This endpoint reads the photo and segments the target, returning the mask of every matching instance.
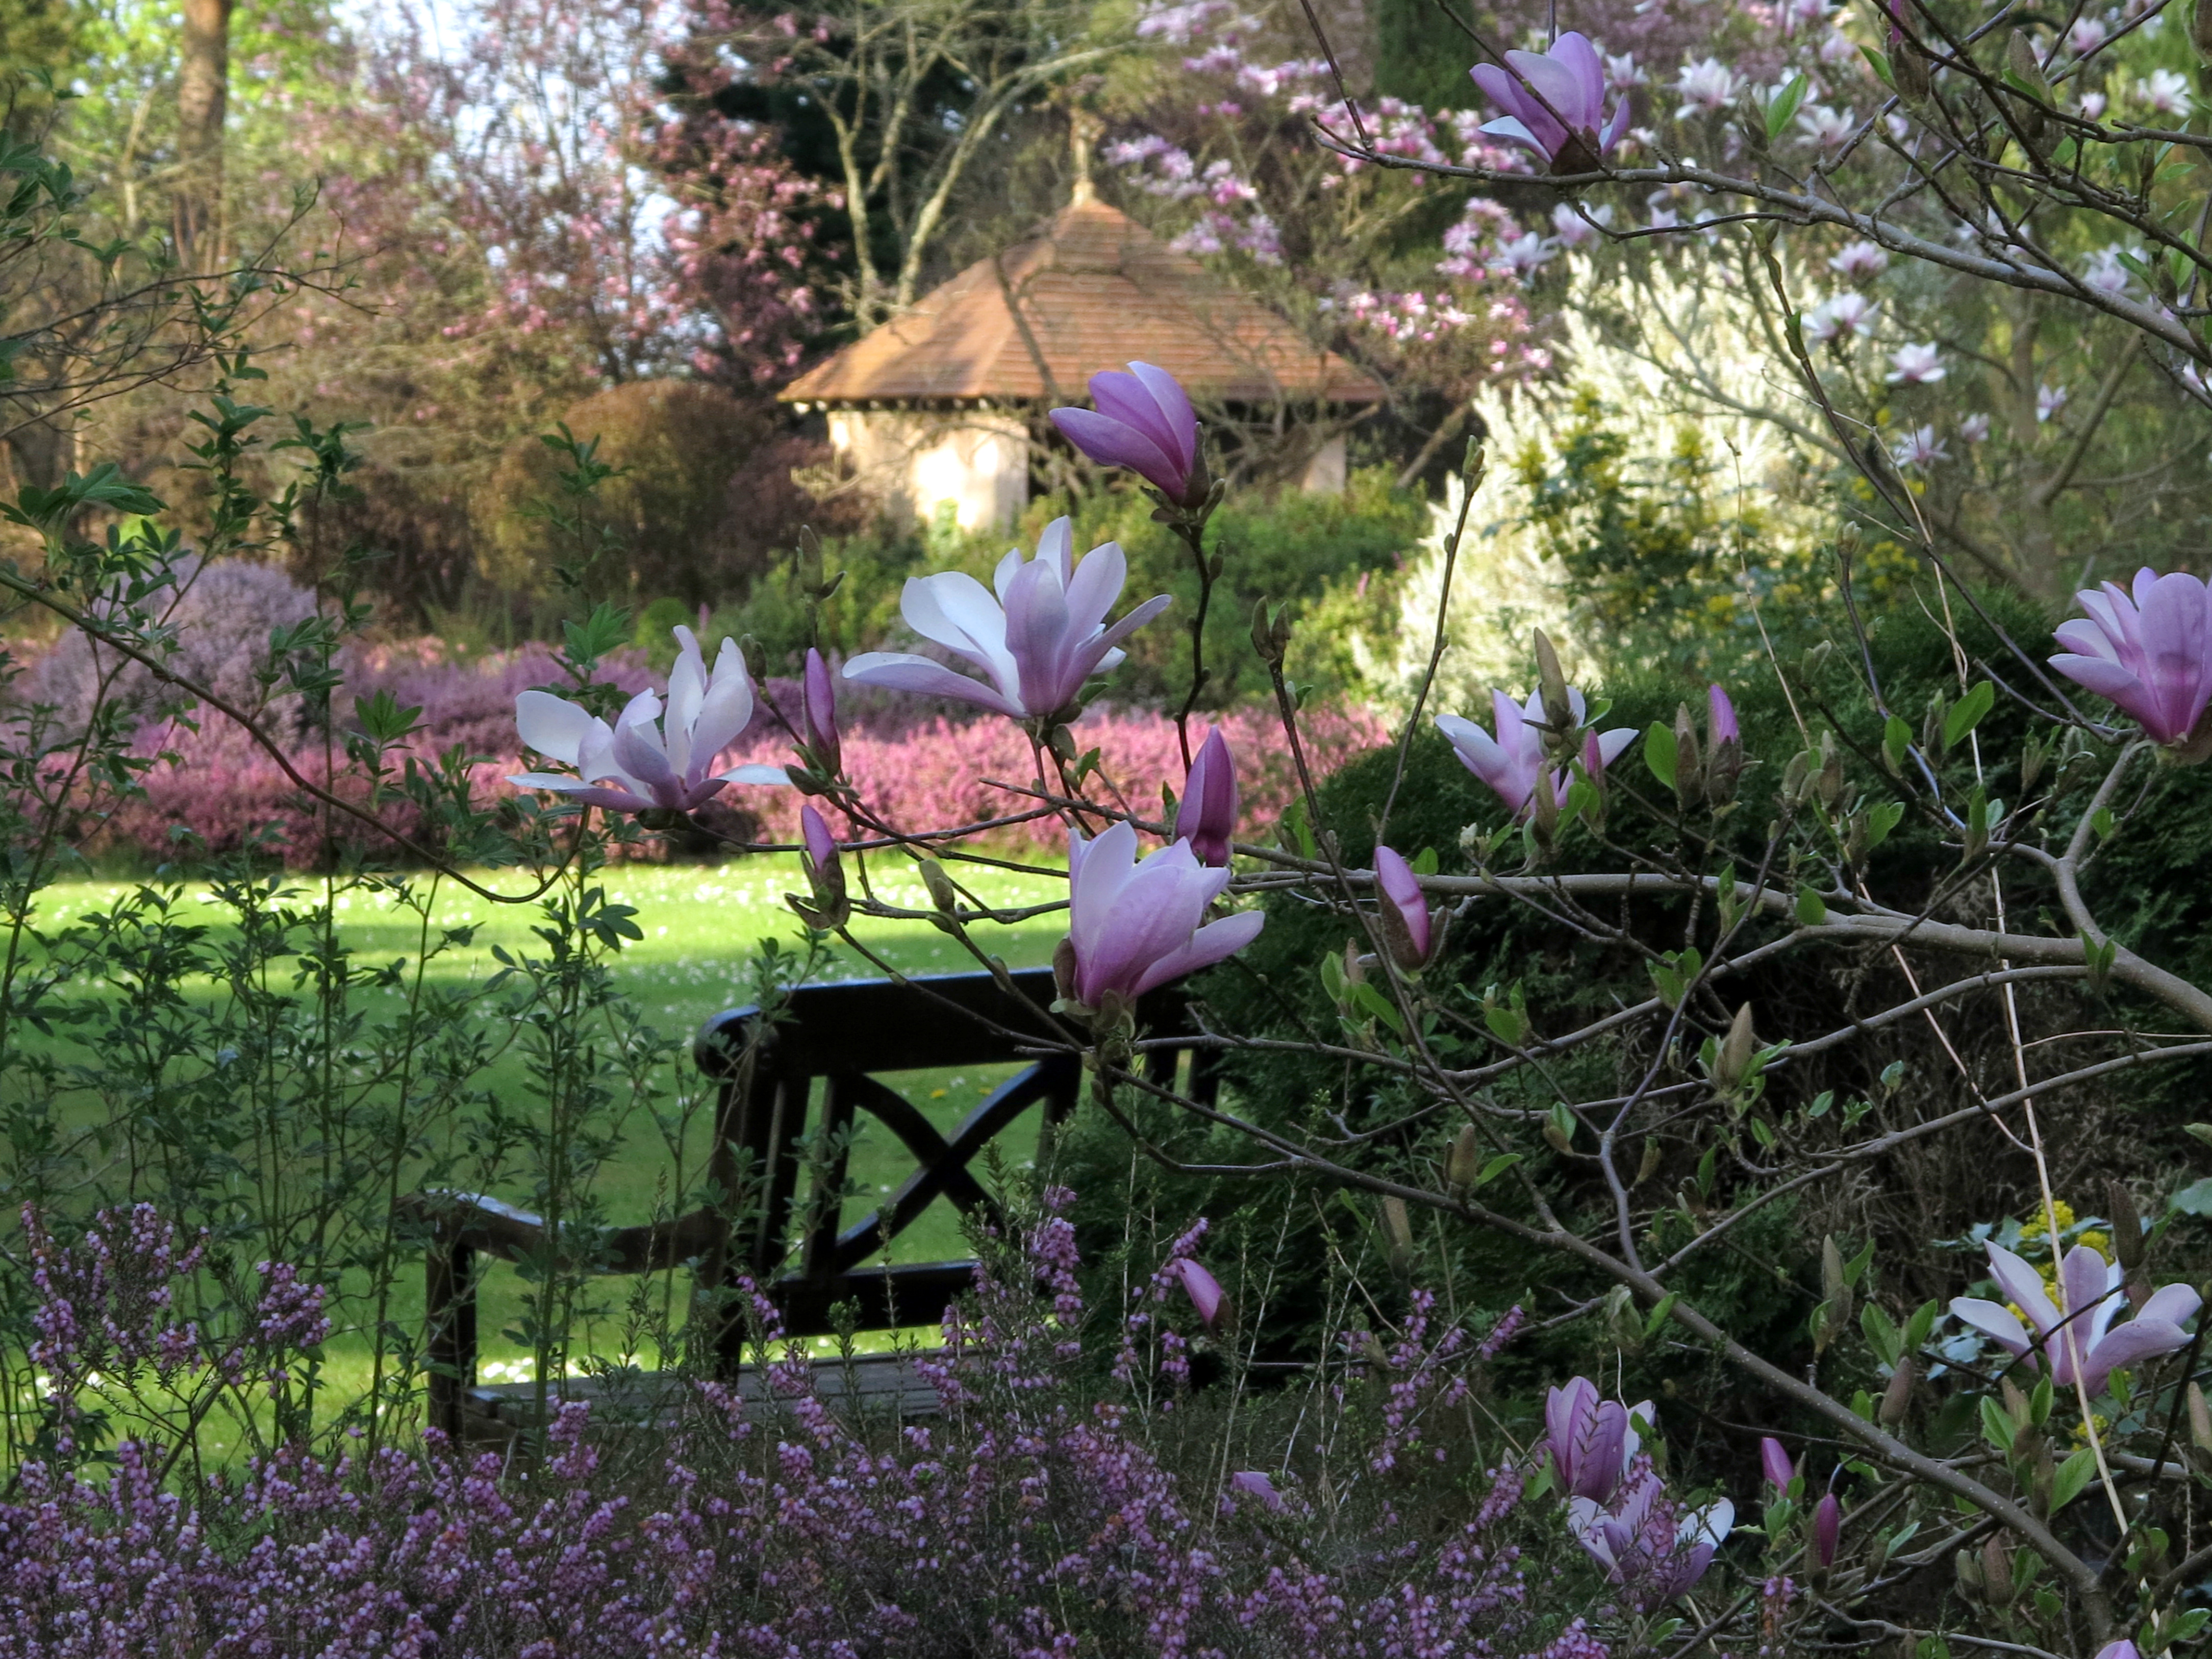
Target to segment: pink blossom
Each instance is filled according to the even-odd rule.
[[[1449,714],[1437,716],[1436,723],[1468,769],[1499,795],[1510,810],[1517,814],[1528,807],[1544,766],[1545,743],[1541,692],[1532,693],[1524,703],[1516,704],[1502,691],[1492,690],[1494,735],[1463,717]],[[1637,735],[1626,726],[1599,734],[1599,755],[1608,766]],[[1579,723],[1587,706],[1579,690],[1568,689],[1573,717]],[[1564,771],[1551,780],[1555,799],[1566,793]]]
[[[2061,1388],[2073,1388],[2077,1377],[2093,1396],[2101,1392],[2110,1372],[2179,1351],[2190,1340],[2181,1327],[2202,1305],[2198,1292],[2185,1284],[2169,1285],[2153,1293],[2130,1322],[2113,1328],[2112,1319],[2124,1305],[2120,1269],[2088,1245],[2078,1245],[2064,1257],[2061,1275],[2064,1310],[2052,1303],[2036,1269],[2015,1254],[1991,1242],[1986,1246],[1992,1273],[2007,1296],[2034,1327],[2033,1338],[2006,1305],[1980,1298],[1954,1297],[1951,1312],[2033,1369],[2040,1369],[2037,1350],[2049,1361],[2052,1380]]]
[[[1629,115],[1628,101],[1622,97],[1607,117],[1603,107],[1607,79],[1598,54],[1585,35],[1571,31],[1560,35],[1547,53],[1507,50],[1504,67],[1479,64],[1469,72],[1476,84],[1502,114],[1482,127],[1483,132],[1522,147],[1543,158],[1555,171],[1571,173],[1596,170],[1625,132]]]
[[[1174,828],[1176,837],[1188,842],[1199,860],[1210,867],[1223,867],[1230,863],[1232,837],[1239,818],[1240,805],[1235,763],[1219,726],[1210,731],[1188,774]]]
[[[2130,592],[2109,582],[2075,595],[2088,617],[2063,623],[2055,635],[2067,651],[2049,659],[2057,671],[2115,703],[2142,723],[2147,735],[2161,744],[2180,744],[2193,738],[2212,699],[2212,598],[2201,579],[2184,572],[2159,575],[2145,567],[2137,573]]]
[[[1887,383],[1893,385],[1921,385],[1939,382],[1945,377],[1946,372],[1938,347],[1932,343],[1909,343],[1897,348],[1891,355],[1891,371],[1884,377]]]
[[[1206,923],[1205,914],[1229,884],[1227,868],[1209,870],[1199,862],[1188,842],[1179,841],[1139,860],[1136,830],[1121,821],[1088,842],[1076,831],[1069,836],[1070,929],[1067,938],[1073,960],[1072,994],[1082,1005],[1098,1010],[1109,994],[1133,1000],[1153,988],[1222,961],[1250,943],[1264,927],[1264,914],[1252,909]]]
[[[1053,424],[1080,450],[1100,465],[1130,468],[1158,489],[1172,503],[1188,509],[1200,507],[1210,485],[1199,453],[1198,422],[1188,398],[1172,375],[1149,364],[1132,362],[1127,373],[1101,372],[1089,381],[1097,411],[1062,407],[1051,411]]]

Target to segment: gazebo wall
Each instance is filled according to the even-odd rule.
[[[962,530],[1011,529],[1029,495],[1029,437],[1026,422],[1019,415],[975,410],[945,411],[845,409],[828,411],[831,447],[896,524],[933,521],[941,503],[949,501]]]

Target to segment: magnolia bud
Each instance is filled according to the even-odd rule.
[[[2197,52],[2209,64],[2212,64],[2212,0],[2194,0],[2190,16],[2190,38]]]
[[[1554,647],[1540,629],[1534,631],[1534,642],[1538,665],[1540,697],[1547,724],[1551,726],[1554,737],[1571,732],[1577,724],[1568,692],[1567,683]]]
[[[2025,99],[2009,100],[2022,137],[2031,149],[2040,155],[2047,149],[2048,125],[2041,106],[2052,103],[2051,91],[2029,38],[2017,27],[2011,32],[2007,48],[2007,74],[2036,101],[2031,102]]]
[[[1822,1272],[1823,1296],[1830,1305],[1834,1322],[1838,1328],[1849,1326],[1854,1316],[1854,1292],[1847,1277],[1840,1249],[1833,1236],[1824,1237],[1822,1247]]]
[[[2002,1607],[2010,1603],[2014,1591],[2011,1551],[2002,1533],[1991,1534],[1985,1541],[1981,1552],[1980,1562],[1985,1597],[1994,1606]]]
[[[1553,793],[1549,769],[1539,769],[1530,799],[1531,818],[1539,843],[1547,847],[1555,841],[1559,820],[1559,804]]]
[[[1689,709],[1686,703],[1679,705],[1674,729],[1677,750],[1675,788],[1679,798],[1686,802],[1701,793],[1702,765],[1699,746]]]
[[[2145,1255],[2142,1224],[2132,1194],[2125,1182],[2114,1178],[2107,1182],[2107,1206],[2117,1259],[2126,1273],[2132,1275],[2141,1272],[2145,1263]]]
[[[1381,1213],[1382,1227],[1389,1249],[1389,1266],[1394,1274],[1402,1279],[1411,1273],[1414,1241],[1407,1208],[1403,1199],[1391,1194],[1382,1199]]]
[[[924,857],[917,860],[923,884],[936,908],[948,916],[958,908],[959,896],[950,878],[938,860]]]
[[[1639,1165],[1632,1186],[1640,1186],[1656,1174],[1662,1162],[1663,1150],[1656,1138],[1647,1138],[1644,1145]]]
[[[1445,1178],[1448,1187],[1463,1191],[1473,1187],[1480,1172],[1481,1143],[1478,1130],[1473,1123],[1462,1125],[1452,1144],[1445,1164]]]
[[[1984,1587],[1984,1577],[1980,1564],[1971,1552],[1961,1549],[1954,1554],[1954,1573],[1960,1589],[1971,1600],[1980,1601]]]
[[[1815,791],[1824,806],[1832,806],[1840,796],[1844,787],[1844,776],[1834,732],[1831,730],[1823,732],[1820,748],[1820,767],[1815,780]]]
[[[1727,1035],[1719,1046],[1715,1064],[1716,1082],[1724,1090],[1734,1091],[1744,1083],[1756,1052],[1756,1041],[1753,1034],[1751,1006],[1747,1001],[1738,1009]]]
[[[1911,1356],[1902,1356],[1885,1390],[1877,1412],[1878,1421],[1885,1427],[1894,1427],[1904,1421],[1908,1413],[1915,1382],[1914,1363]]]
[[[1078,959],[1072,937],[1063,936],[1054,949],[1052,963],[1057,993],[1061,999],[1071,1001],[1075,999],[1078,979]]]
[[[2212,1455],[2212,1407],[2208,1407],[2206,1399],[2199,1385],[2192,1381],[2188,1386],[2186,1396],[2191,1441],[2201,1450]]]

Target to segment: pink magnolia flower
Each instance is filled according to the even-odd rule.
[[[526,747],[576,769],[576,776],[530,771],[506,780],[520,787],[544,789],[611,811],[692,810],[718,794],[727,782],[787,783],[784,768],[754,764],[710,775],[708,769],[718,755],[738,738],[753,718],[753,686],[733,640],[723,640],[711,676],[691,629],[680,624],[673,630],[682,649],[670,677],[666,705],[650,689],[635,694],[612,726],[562,697],[532,689],[516,696],[517,734]]]
[[[1857,118],[1850,109],[1814,104],[1800,111],[1796,117],[1796,125],[1808,139],[1823,149],[1836,149],[1847,143],[1856,128]]]
[[[2037,1270],[2019,1255],[1992,1243],[1986,1246],[1992,1273],[2009,1299],[2035,1328],[2033,1338],[2008,1306],[1982,1298],[1955,1297],[1950,1304],[1953,1314],[2030,1365],[2040,1369],[2035,1349],[2043,1348],[2055,1384],[2071,1389],[2078,1377],[2092,1395],[2100,1393],[2111,1371],[2177,1351],[2189,1341],[2180,1324],[2197,1312],[2202,1298],[2189,1285],[2172,1284],[2155,1291],[2130,1321],[2114,1329],[2112,1321],[2124,1305],[2120,1269],[2091,1247],[2079,1244],[2064,1256],[2061,1273],[2066,1312],[2053,1304]]]
[[[1109,994],[1133,1000],[1155,987],[1223,960],[1250,943],[1265,925],[1263,914],[1254,909],[1205,923],[1206,910],[1227,886],[1231,872],[1203,866],[1186,842],[1179,841],[1139,860],[1134,826],[1121,821],[1087,843],[1079,832],[1071,832],[1069,846],[1071,910],[1068,939],[1073,958],[1073,991],[1076,1000],[1095,1010]]]
[[[1813,1518],[1812,1533],[1814,1562],[1822,1570],[1832,1568],[1837,1557],[1842,1518],[1842,1505],[1832,1491],[1824,1494],[1815,1507]]]
[[[1170,1265],[1182,1285],[1202,1322],[1210,1330],[1213,1329],[1225,1300],[1225,1293],[1217,1279],[1201,1265],[1187,1257],[1179,1257]]]
[[[1238,1471],[1230,1476],[1228,1484],[1233,1490],[1255,1498],[1271,1510],[1279,1511],[1285,1508],[1284,1500],[1268,1476],[1261,1471]]]
[[[1212,728],[1188,774],[1174,828],[1176,838],[1188,842],[1200,864],[1217,868],[1229,865],[1233,836],[1240,817],[1240,798],[1234,762],[1219,726]]]
[[[1630,111],[1626,97],[1619,100],[1608,118],[1603,109],[1607,71],[1588,38],[1572,31],[1561,34],[1547,53],[1507,50],[1504,66],[1478,64],[1469,71],[1477,86],[1502,113],[1480,129],[1485,133],[1527,149],[1545,160],[1554,171],[1571,173],[1596,170],[1626,131]]]
[[[1740,730],[1731,699],[1720,684],[1712,682],[1709,686],[1708,702],[1709,705],[1708,740],[1711,746],[1717,749],[1724,743],[1741,743]]]
[[[1936,462],[1949,459],[1947,447],[1937,435],[1933,425],[1923,425],[1908,433],[1891,451],[1892,458],[1899,466],[1913,465],[1924,468]]]
[[[1568,1527],[1580,1545],[1606,1569],[1608,1579],[1630,1589],[1645,1611],[1653,1610],[1693,1588],[1707,1571],[1717,1548],[1734,1528],[1733,1502],[1724,1498],[1697,1511],[1678,1516],[1656,1475],[1648,1471],[1623,1487],[1609,1507],[1583,1496],[1570,1499]]]
[[[1778,1495],[1786,1495],[1792,1480],[1796,1479],[1796,1472],[1794,1463],[1782,1443],[1773,1437],[1762,1437],[1759,1448],[1761,1468],[1764,1477]]]
[[[1881,274],[1890,262],[1887,250],[1869,240],[1857,240],[1844,246],[1828,263],[1830,267],[1849,280],[1855,281]]]
[[[818,883],[838,867],[838,847],[819,812],[811,804],[801,806],[800,816],[805,855],[810,872]]]
[[[2119,1638],[2106,1645],[2099,1650],[2094,1659],[2142,1659],[2140,1650],[2135,1643],[2126,1638]]]
[[[1553,222],[1558,244],[1568,247],[1576,247],[1597,239],[1613,219],[1613,209],[1610,204],[1578,210],[1576,204],[1564,202],[1554,206]]]
[[[2061,411],[2068,402],[2069,395],[2068,388],[2063,386],[2044,385],[2039,387],[2037,397],[2037,420],[2039,424],[2046,423]]]
[[[2049,660],[2060,673],[2111,701],[2142,723],[2145,734],[2164,745],[2183,743],[2196,732],[2212,698],[2212,598],[2202,580],[2184,572],[2159,575],[2145,567],[2136,574],[2131,593],[2112,582],[2075,595],[2088,617],[2069,620],[2055,631],[2065,651]]]
[[[1382,899],[1396,919],[1395,926],[1386,917],[1383,930],[1401,969],[1409,973],[1416,972],[1427,964],[1437,943],[1437,927],[1413,871],[1404,858],[1390,847],[1377,845],[1374,855],[1376,882]]]
[[[1010,550],[994,572],[996,599],[975,578],[955,570],[907,580],[902,594],[902,615],[914,631],[975,662],[991,678],[988,686],[922,655],[872,651],[852,659],[844,670],[847,679],[968,702],[1019,719],[1047,719],[1065,714],[1090,674],[1113,670],[1125,657],[1118,642],[1170,606],[1166,594],[1150,599],[1109,628],[1104,621],[1127,580],[1127,560],[1117,543],[1103,544],[1079,562],[1073,557],[1071,521],[1062,517],[1046,527],[1034,559],[1024,561],[1018,549]]]
[[[1192,509],[1202,505],[1211,486],[1200,457],[1197,419],[1188,396],[1173,376],[1152,365],[1132,361],[1127,372],[1100,372],[1089,381],[1097,411],[1066,407],[1052,410],[1050,418],[1065,437],[1094,462],[1134,471],[1177,506]]]
[[[1495,736],[1463,717],[1448,714],[1437,717],[1436,724],[1469,771],[1495,791],[1512,811],[1518,813],[1528,806],[1544,765],[1541,692],[1532,693],[1524,704],[1516,704],[1502,691],[1492,690]],[[1632,728],[1616,728],[1598,735],[1598,753],[1602,763],[1609,765],[1637,735]],[[1586,704],[1579,690],[1570,687],[1568,696],[1576,720],[1583,719]],[[1552,781],[1554,799],[1563,799],[1566,789],[1566,773],[1554,773]]]
[[[1941,381],[1946,374],[1938,347],[1931,343],[1900,345],[1891,356],[1892,370],[1885,377],[1886,382],[1894,385],[1911,385],[1931,384]]]
[[[1805,333],[1816,342],[1826,343],[1847,335],[1863,338],[1872,333],[1880,304],[1856,292],[1847,292],[1821,302],[1805,316]]]
[[[1990,431],[1990,417],[1985,412],[1977,412],[1963,417],[1959,427],[1959,434],[1965,442],[1978,443],[1987,441]]]
[[[802,694],[802,713],[806,743],[817,762],[834,775],[842,769],[842,747],[836,717],[834,681],[818,650],[811,647],[806,653]]]
[[[1546,1407],[1547,1443],[1560,1487],[1568,1497],[1602,1504],[1613,1498],[1642,1449],[1633,1419],[1640,1417],[1648,1426],[1653,1420],[1651,1402],[1646,1401],[1632,1408],[1601,1398],[1596,1384],[1579,1376],[1548,1392]]]

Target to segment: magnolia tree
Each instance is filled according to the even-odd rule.
[[[2120,945],[2083,896],[2085,872],[2140,828],[2146,781],[2212,753],[2212,598],[2195,575],[2153,572],[2084,593],[2055,646],[2012,641],[2021,799],[1998,800],[1995,672],[1909,723],[1875,699],[1869,730],[1842,717],[1823,684],[1855,653],[1820,650],[1771,671],[1803,718],[1778,747],[1755,748],[1726,686],[1683,686],[1681,711],[1641,731],[1608,721],[1609,702],[1568,683],[1551,641],[1536,635],[1526,683],[1463,710],[1415,700],[1386,787],[1347,805],[1305,767],[1300,690],[1283,676],[1289,618],[1262,605],[1251,632],[1301,777],[1278,840],[1247,840],[1231,746],[1179,719],[1182,776],[1109,777],[1073,723],[1168,599],[1126,605],[1121,549],[1077,550],[1062,520],[981,581],[954,571],[909,580],[901,611],[923,649],[868,653],[843,665],[845,682],[963,703],[1020,727],[1034,763],[996,817],[947,826],[896,823],[847,776],[831,669],[810,655],[787,765],[723,765],[759,708],[741,648],[683,630],[668,688],[621,699],[589,672],[593,623],[572,636],[569,678],[517,699],[518,733],[546,767],[516,775],[501,852],[462,773],[400,776],[385,758],[409,721],[389,701],[364,709],[354,758],[468,840],[471,857],[537,865],[538,882],[513,894],[453,869],[485,898],[534,899],[618,843],[690,828],[690,814],[734,788],[802,792],[798,853],[807,890],[791,900],[806,927],[885,965],[861,926],[905,921],[939,928],[1012,988],[973,929],[1010,915],[978,899],[963,869],[1005,861],[995,833],[1048,816],[1065,826],[1066,895],[1014,915],[1065,915],[1049,1037],[1026,1045],[1086,1067],[1091,1108],[1159,1160],[1177,1155],[1139,1124],[1163,1109],[1206,1127],[1218,1178],[1310,1177],[1370,1196],[1394,1265],[1414,1271],[1417,1213],[1556,1261],[1577,1291],[1559,1319],[1589,1322],[1624,1350],[1668,1346],[1729,1367],[1771,1415],[1759,1491],[1714,1492],[1667,1453],[1662,1411],[1576,1377],[1553,1393],[1542,1437],[1515,1455],[1603,1583],[1610,1640],[1626,1645],[1900,1638],[1927,1604],[1919,1576],[1949,1570],[1967,1604],[1954,1639],[2027,1654],[2163,1651],[2205,1622],[2184,1596],[2212,1553],[2190,1514],[2212,1419],[2191,1378],[2198,1293],[2153,1274],[2146,1228],[2119,1195],[2102,1249],[2074,1225],[2050,1157],[2075,1091],[2104,1079],[2212,1054],[2212,992]],[[2014,1149],[2033,1173],[2039,1224],[1956,1272],[1954,1298],[1904,1307],[1865,1251],[1825,1240],[1811,1364],[1794,1364],[1697,1292],[1699,1271],[1784,1209],[1943,1138]],[[1256,1093],[1200,1099],[1146,1063],[1164,1039],[1138,1023],[1146,992],[1251,951],[1294,910],[1335,939],[1304,966],[1336,1012],[1332,1030],[1243,1030],[1211,1018],[1200,1041],[1227,1061],[1290,1056],[1404,1109],[1376,1129],[1272,1111]],[[1206,571],[1205,526],[1224,496],[1188,398],[1169,374],[1136,363],[1092,380],[1093,409],[1056,411],[1060,431],[1100,465],[1133,472]],[[65,503],[34,520],[70,587],[0,574],[14,593],[62,611],[116,653],[256,731],[252,711],[186,676],[143,605],[173,547],[75,543]],[[1577,1025],[1558,1024],[1515,988],[1469,998],[1444,969],[1450,939],[1511,912],[1526,929],[1610,945],[1648,972],[1650,993]],[[1883,1074],[1884,1108],[1808,1089],[1826,1057],[1924,1021],[1952,1054],[1952,1022],[1992,1004],[2006,1031],[2012,1078],[1955,1107]],[[1764,991],[1802,959],[1894,962],[1897,995],[1781,1041]],[[1393,847],[1407,756],[1440,737],[1463,768],[1468,830],[1452,859]],[[1194,1232],[1168,1267],[1209,1330],[1230,1328],[1224,1293]],[[2104,995],[2093,1023],[2025,1036],[2023,997],[2069,986]],[[1513,118],[1540,139],[1545,101],[1584,123],[1548,70],[1522,64],[1548,93]],[[327,811],[374,823],[380,802],[298,779]],[[587,933],[631,926],[580,891],[572,921]],[[1917,835],[1933,866],[1900,871],[1874,855]],[[893,902],[886,878],[918,866],[930,906]],[[1289,1476],[1244,1471],[1238,1492],[1272,1505]],[[1370,1338],[1351,1363],[1391,1375],[1391,1352]],[[1379,1166],[1363,1152],[1384,1139],[1419,1155]],[[105,585],[112,602],[88,613],[70,592]]]
[[[1761,415],[1862,470],[1884,517],[1917,541],[2055,598],[2069,585],[2068,514],[2093,491],[2155,537],[2154,501],[2195,489],[2206,435],[2208,343],[2199,171],[2208,139],[2189,130],[2197,100],[2188,73],[2212,47],[2202,15],[2140,2],[2048,20],[2021,11],[1893,0],[1885,11],[1806,3],[1759,12],[1759,38],[1719,57],[1709,43],[1672,58],[1619,52],[1610,17],[1523,42],[1468,36],[1469,71],[1492,111],[1481,134],[1515,152],[1509,161],[1410,154],[1391,139],[1389,116],[1341,100],[1315,120],[1322,145],[1359,164],[1549,194],[1557,245],[1733,240],[1747,295],[1763,307],[1773,369],[1796,396],[1758,401]]]

